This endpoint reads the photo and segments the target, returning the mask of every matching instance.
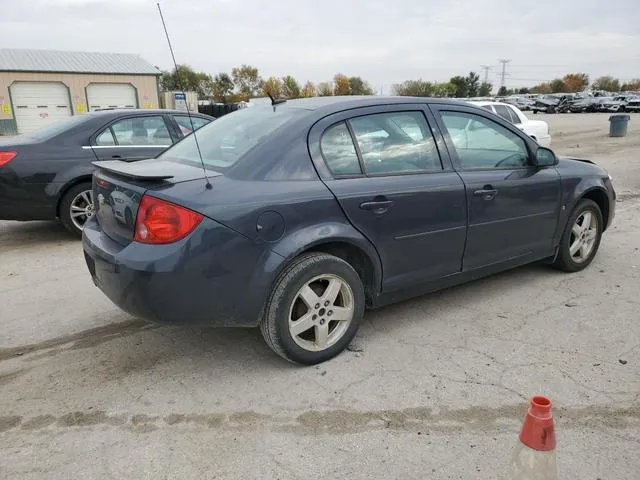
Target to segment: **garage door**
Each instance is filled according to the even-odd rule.
[[[10,86],[11,99],[14,107],[15,118],[19,134],[28,133],[67,117],[72,114],[70,105],[69,92],[66,86],[59,82],[16,82]]]
[[[136,91],[132,85],[128,84],[96,84],[87,85],[87,99],[90,111],[94,111],[99,109],[114,108],[136,108],[137,104]]]

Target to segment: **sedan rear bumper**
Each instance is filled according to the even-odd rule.
[[[254,326],[258,324],[266,288],[259,288],[266,283],[259,269],[263,258],[274,254],[270,251],[212,220],[205,218],[195,231],[185,239],[170,245],[148,245],[132,242],[125,247],[105,235],[94,216],[85,226],[83,233],[83,244],[85,259],[95,285],[114,303],[129,314],[152,322],[174,324],[193,324],[217,326]]]

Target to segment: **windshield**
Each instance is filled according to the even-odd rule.
[[[306,110],[276,108],[275,113],[272,107],[263,108],[255,107],[248,109],[242,109],[217,119],[195,132],[205,166],[214,170],[223,171],[231,167],[245,154],[254,147],[265,137],[297,115]],[[201,165],[193,133],[161,154],[157,159],[172,161],[200,166]]]
[[[60,120],[34,131],[25,134],[26,137],[32,138],[38,140],[47,140],[81,123],[87,119],[84,115],[75,115],[66,119]]]

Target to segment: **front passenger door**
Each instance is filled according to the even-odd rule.
[[[559,174],[554,167],[534,167],[527,142],[519,135],[489,117],[467,108],[433,105],[439,114],[438,122],[445,133],[445,142],[454,161],[455,167],[465,184],[469,217],[469,228],[462,269],[468,270],[492,265],[520,257],[540,257],[553,255],[553,240],[559,215],[561,186]],[[462,125],[470,134],[465,137],[459,133]]]
[[[99,160],[113,160],[134,161],[143,159],[154,158],[173,143],[168,127],[162,115],[151,115],[149,116],[137,116],[120,119],[110,124],[95,135],[91,142],[92,149]]]

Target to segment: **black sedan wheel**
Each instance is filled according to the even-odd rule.
[[[60,206],[59,216],[62,223],[69,231],[81,237],[84,225],[94,214],[94,207],[92,190],[92,186],[90,182],[86,182],[74,186],[67,191],[63,197]]]
[[[337,257],[322,253],[305,254],[296,260],[279,276],[267,305],[261,324],[262,333],[268,345],[278,354],[284,358],[295,363],[310,365],[326,361],[343,351],[355,335],[364,312],[365,300],[363,285],[357,273],[350,264]]]
[[[601,239],[604,224],[602,214],[598,205],[590,199],[584,199],[578,203],[569,219],[559,246],[559,251],[553,266],[567,272],[575,272],[584,269],[591,263],[597,252]]]

